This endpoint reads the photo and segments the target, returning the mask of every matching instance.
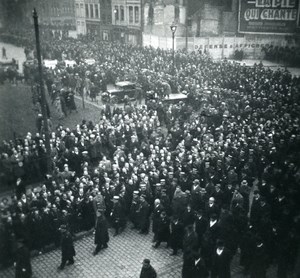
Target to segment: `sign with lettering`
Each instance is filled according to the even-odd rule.
[[[51,68],[52,69],[56,68],[57,64],[58,64],[58,60],[50,60],[46,59],[42,62],[44,62],[44,66],[47,68]]]
[[[299,0],[240,0],[239,7],[239,33],[263,33],[282,34],[293,33],[296,31],[298,18]]]

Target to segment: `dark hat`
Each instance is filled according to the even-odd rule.
[[[161,213],[161,215],[166,216],[167,214],[165,213],[167,212],[163,210]]]
[[[144,263],[150,264],[150,260],[148,259],[144,259],[143,262]]]
[[[198,214],[203,214],[203,209],[199,209],[195,212]]]
[[[218,239],[217,242],[216,246],[217,244],[217,247],[224,247],[224,241],[220,239]]]

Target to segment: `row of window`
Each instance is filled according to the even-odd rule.
[[[66,14],[70,14],[70,13],[74,12],[74,11],[71,6],[67,5],[68,6],[56,7],[51,7],[51,11],[52,15],[58,15],[62,13]]]
[[[100,17],[100,5],[98,4],[85,4],[85,8],[84,10],[84,5],[82,4],[79,5],[77,2],[75,6],[76,8],[76,14],[78,17],[82,17],[91,18],[99,19]]]
[[[76,11],[76,16],[79,17],[83,17],[85,16],[84,5],[83,3],[80,3],[80,6],[77,2],[75,5]]]
[[[140,19],[139,8],[138,6],[130,6],[128,7],[129,23],[139,23]],[[122,5],[118,6],[117,4],[114,8],[114,11],[115,21],[120,20],[120,21],[124,21],[125,19],[125,13],[124,6]]]
[[[85,12],[86,18],[96,18],[96,19],[100,18],[100,11],[99,13],[100,5],[98,4],[85,4]]]

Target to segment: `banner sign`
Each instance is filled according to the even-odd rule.
[[[298,18],[299,0],[240,0],[239,7],[239,33],[265,33],[280,34],[293,33],[296,31]]]
[[[44,62],[44,66],[51,69],[57,68],[56,67],[58,63],[58,60],[51,60],[45,59]]]
[[[95,64],[96,63],[95,59],[91,58],[90,59],[86,59],[84,60],[86,64],[91,65]]]

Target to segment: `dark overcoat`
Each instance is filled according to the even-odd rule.
[[[108,225],[106,220],[104,216],[101,216],[97,218],[96,224],[95,237],[94,241],[96,245],[104,245],[108,243],[109,242]]]

